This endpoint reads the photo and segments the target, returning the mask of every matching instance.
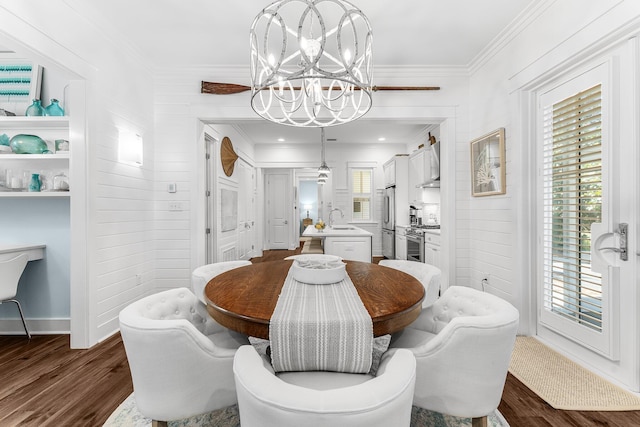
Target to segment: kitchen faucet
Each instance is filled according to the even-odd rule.
[[[341,215],[341,218],[344,218],[344,214],[342,210],[339,208],[335,208],[331,210],[329,216],[329,227],[331,228],[333,225],[333,214],[335,211],[339,211]]]

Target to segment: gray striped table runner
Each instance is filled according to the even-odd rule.
[[[334,284],[312,285],[297,282],[289,271],[270,322],[270,335],[272,363],[275,371],[308,371],[317,370],[359,373],[367,373],[371,367],[373,339],[373,323],[348,275],[340,282]]]

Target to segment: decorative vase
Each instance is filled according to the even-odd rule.
[[[34,99],[32,104],[27,108],[25,112],[25,116],[44,116],[45,114],[45,109],[42,107],[41,102],[39,99]]]
[[[29,192],[40,192],[41,188],[41,183],[39,175],[40,174],[34,173],[31,175],[31,179],[28,188]]]
[[[14,153],[19,154],[41,154],[49,152],[46,142],[39,137],[35,135],[19,134],[12,137],[10,141],[10,146]]]
[[[64,109],[59,105],[59,101],[56,99],[51,99],[51,101],[50,105],[45,108],[45,115],[48,116],[64,116]]]

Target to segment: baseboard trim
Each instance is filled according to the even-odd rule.
[[[70,334],[70,319],[66,318],[67,319],[26,319],[27,326],[31,335]],[[5,335],[24,335],[25,333],[21,320],[18,318],[13,319],[0,319],[0,334]]]

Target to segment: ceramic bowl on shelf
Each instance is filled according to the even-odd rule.
[[[296,281],[307,284],[330,284],[342,281],[346,276],[346,264],[340,260],[330,260],[319,258],[313,259],[295,259],[291,267],[292,276]]]

